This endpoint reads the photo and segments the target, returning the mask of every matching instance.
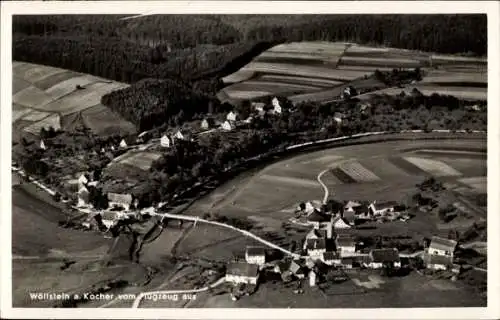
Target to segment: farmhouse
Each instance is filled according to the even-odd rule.
[[[302,280],[305,276],[305,271],[301,264],[296,261],[292,260],[282,260],[284,261],[279,261],[276,265],[274,269],[274,271],[281,274],[282,279],[286,281],[291,280],[291,277],[294,276]]]
[[[328,251],[323,253],[322,260],[325,264],[330,265],[337,265],[341,263],[341,259],[337,252]]]
[[[241,262],[234,262],[227,265],[225,280],[228,282],[236,283],[237,284],[241,283],[252,284],[257,284],[259,275],[259,269],[258,265]]]
[[[163,135],[160,140],[160,144],[162,147],[166,147],[167,148],[171,146],[171,141],[170,139],[167,135]]]
[[[40,149],[46,150],[46,146],[43,140],[41,140],[40,143]]]
[[[113,227],[118,221],[117,217],[116,212],[110,211],[105,211],[95,216],[99,216],[103,225],[108,229]]]
[[[389,266],[393,268],[400,268],[401,264],[398,250],[394,248],[387,248],[385,249],[375,249],[370,251],[370,258],[371,260],[368,265],[371,268],[377,269],[385,266]]]
[[[335,244],[338,252],[339,252],[341,256],[348,256],[353,254],[356,250],[356,243],[354,239],[351,235],[347,234],[339,234],[335,240]]]
[[[370,210],[370,213],[375,216],[380,216],[385,214],[394,212],[396,207],[398,206],[398,203],[393,201],[389,201],[387,202],[382,202],[380,203],[374,202],[369,206]]]
[[[441,237],[434,236],[433,238],[432,236],[431,242],[428,249],[428,253],[431,255],[436,255],[445,256],[453,258],[454,252],[456,248],[457,244],[457,242],[453,240],[441,238]]]
[[[88,190],[85,186],[81,186],[78,191],[78,198],[77,207],[82,207],[86,205],[89,201],[89,194],[90,194]]]
[[[128,145],[125,140],[126,139],[122,139],[119,144],[119,147],[124,148],[126,148]]]
[[[446,270],[452,267],[453,265],[453,261],[452,257],[448,256],[438,255],[428,254],[424,254],[424,262],[426,266],[428,269],[439,270]]]
[[[352,227],[341,217],[337,216],[333,221],[333,227],[335,230],[340,229],[348,229]]]
[[[201,123],[201,129],[206,130],[207,130],[214,127],[215,123],[214,119],[212,118],[205,118]]]
[[[133,200],[133,198],[131,194],[108,193],[108,198],[109,204],[109,208],[120,207],[127,211],[129,210]]]
[[[234,122],[238,120],[238,113],[233,111],[232,111],[227,114],[226,119],[228,121]]]
[[[354,260],[352,257],[342,257],[341,260],[341,264],[344,268],[348,269],[352,269],[353,268]]]
[[[280,103],[277,97],[274,97],[272,100],[272,107],[273,105],[272,113],[277,114],[281,114],[282,112],[282,108]]]
[[[229,121],[225,121],[221,126],[222,129],[226,131],[230,131],[233,130],[233,126]]]
[[[186,134],[184,133],[180,130],[179,130],[175,133],[174,137],[175,139],[182,140],[186,140]]]
[[[264,248],[262,247],[247,247],[245,254],[245,259],[247,263],[261,265],[265,264],[266,260],[266,252]]]
[[[323,253],[326,252],[326,240],[324,239],[306,239],[305,243],[304,244],[304,248],[307,252],[310,257],[312,258],[316,258],[320,259],[321,258]]]

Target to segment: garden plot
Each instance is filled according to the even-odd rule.
[[[42,128],[44,128],[47,130],[51,127],[56,130],[60,130],[61,129],[61,125],[60,116],[57,114],[53,114],[29,126],[24,128],[23,130],[27,132],[35,135],[39,135]]]
[[[35,84],[33,85],[42,90],[46,90],[60,83],[69,79],[82,76],[83,75],[72,71],[70,71],[64,70],[64,72],[58,73],[47,77],[34,83]]]
[[[120,164],[124,164],[136,167],[140,169],[145,171],[149,170],[153,162],[157,160],[161,157],[161,154],[152,152],[133,152],[131,155],[119,161]]]
[[[20,77],[13,76],[12,90],[13,94],[17,94],[16,93],[31,86],[31,83],[28,82],[23,79],[19,78]]]
[[[358,182],[371,182],[380,180],[380,178],[372,172],[364,167],[359,162],[355,161],[348,161],[350,162],[343,163],[338,166],[338,168],[355,181]]]
[[[53,99],[43,91],[33,86],[30,86],[20,91],[13,95],[12,100],[14,103],[29,107],[40,108],[45,105],[51,102]]]
[[[80,90],[76,89],[76,85],[85,86],[92,83],[98,82],[99,78],[91,76],[81,75],[83,76],[74,77],[58,83],[51,87],[46,90],[48,94],[56,99],[72,93],[76,91],[76,90],[84,92],[89,89]]]
[[[474,189],[475,189],[480,192],[486,193],[487,191],[487,178],[486,176],[482,176],[480,177],[475,177],[465,178],[458,180],[460,182],[465,184]]]
[[[252,62],[246,66],[241,70],[245,70],[257,72],[279,74],[299,76],[303,76],[313,78],[318,77],[343,81],[350,81],[363,76],[367,73],[366,72],[350,70],[340,70],[323,67],[298,65],[296,64],[278,63]]]
[[[416,166],[430,175],[435,176],[459,176],[462,174],[450,166],[441,161],[431,159],[415,157],[404,157],[404,161],[405,160]]]

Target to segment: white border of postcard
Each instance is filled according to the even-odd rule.
[[[498,268],[500,261],[499,250],[499,202],[498,191],[500,156],[499,148],[500,128],[496,123],[499,119],[499,3],[495,1],[325,1],[318,2],[304,1],[102,1],[3,1],[1,5],[1,114],[0,118],[2,131],[1,136],[1,200],[0,231],[2,250],[0,267],[1,275],[1,314],[1,318],[65,318],[69,319],[82,318],[90,319],[99,318],[166,318],[185,319],[189,318],[244,319],[274,318],[285,319],[371,319],[375,318],[390,319],[491,319],[500,317],[499,299],[500,283]],[[488,18],[488,105],[493,107],[488,108],[488,249],[488,306],[484,308],[444,308],[318,309],[136,309],[132,312],[128,309],[98,309],[80,308],[74,309],[12,308],[11,245],[11,181],[10,162],[11,148],[11,129],[12,67],[11,62],[12,14],[55,14],[143,14],[162,13],[167,14],[182,13],[186,14],[203,13],[289,14],[390,13],[400,14],[465,13],[486,13]]]

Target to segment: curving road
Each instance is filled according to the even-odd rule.
[[[327,187],[321,179],[321,178],[324,174],[330,170],[331,169],[326,169],[324,170],[318,174],[317,179],[317,180],[322,187],[324,191],[323,204],[327,204],[326,203],[329,196],[329,191]]]

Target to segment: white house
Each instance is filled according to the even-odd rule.
[[[324,252],[326,252],[326,240],[324,239],[306,239],[305,244],[305,251],[306,249],[308,255],[313,259],[321,259]]]
[[[335,240],[335,244],[338,252],[339,252],[340,256],[343,257],[351,255],[355,253],[356,251],[356,243],[354,239],[351,235],[347,234],[339,234]]]
[[[385,249],[375,249],[370,251],[370,262],[368,263],[368,267],[376,269],[381,268],[385,265],[388,265],[395,268],[400,268],[401,264],[398,250],[394,248],[387,248]]]
[[[221,126],[222,129],[226,131],[230,131],[234,128],[233,127],[229,121],[225,121]]]
[[[282,108],[279,101],[277,97],[274,97],[272,100],[273,110],[271,111],[275,114],[281,114],[282,112]]]
[[[160,145],[163,147],[169,148],[171,146],[171,142],[170,138],[166,135],[163,135],[160,140]]]
[[[40,148],[44,150],[46,150],[46,146],[43,140],[41,140],[40,143]]]
[[[453,265],[453,258],[450,256],[437,255],[429,254],[424,254],[424,259],[423,259],[425,264],[428,269],[439,270],[446,270],[452,267]]]
[[[87,185],[88,181],[89,182],[87,177],[86,174],[82,173],[78,179],[78,184],[79,186],[83,186]]]
[[[238,118],[238,114],[235,112],[232,111],[228,113],[226,117],[226,120],[234,122],[235,120],[236,122]]]
[[[226,274],[225,279],[227,282],[231,282],[237,284],[241,283],[252,284],[256,285],[258,281],[259,273],[259,266],[255,264],[251,264],[244,262],[233,262],[228,265],[226,269]]]
[[[128,146],[125,140],[126,139],[122,139],[119,144],[120,147],[122,148],[126,148]]]
[[[247,247],[246,250],[245,255],[245,259],[247,263],[251,264],[264,265],[266,261],[266,252],[264,248],[262,247]]]
[[[129,210],[133,200],[133,198],[131,194],[108,193],[108,205],[110,208],[117,207],[121,207],[125,210],[127,211]]]
[[[114,226],[118,221],[117,217],[116,212],[110,211],[105,211],[101,213],[100,212],[101,220],[102,222],[105,227],[109,229],[110,228]]]
[[[372,214],[376,216],[378,216],[383,215],[388,213],[392,213],[395,211],[395,207],[398,206],[398,203],[394,201],[383,202],[379,203],[375,201],[374,202],[370,204],[369,208]]]
[[[431,255],[435,255],[446,256],[453,258],[454,252],[456,248],[457,244],[457,242],[453,240],[443,238],[435,236],[431,238],[431,242],[428,249],[428,253]]]
[[[201,129],[206,130],[208,130],[213,127],[215,122],[214,121],[212,118],[205,118],[201,123]]]
[[[333,227],[335,230],[338,229],[348,229],[352,227],[342,218],[338,216],[336,218],[335,216],[333,223]]]
[[[312,287],[316,286],[317,277],[316,273],[312,270],[310,270],[309,275],[309,285]]]
[[[84,186],[83,185],[79,187],[78,194],[78,198],[77,207],[81,207],[86,206],[89,200],[89,193],[88,189]]]

